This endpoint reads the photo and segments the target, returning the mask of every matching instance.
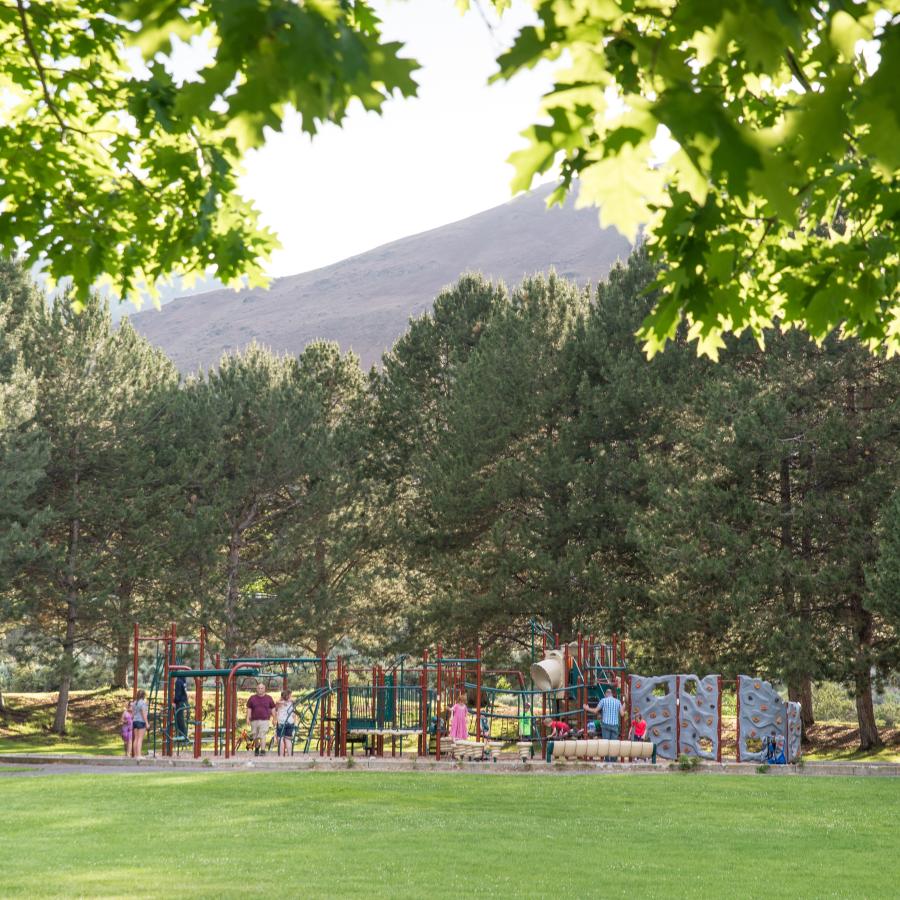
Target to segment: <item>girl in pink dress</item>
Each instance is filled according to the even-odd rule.
[[[131,754],[133,731],[133,705],[130,700],[126,705],[121,717],[121,735],[124,745],[124,750],[126,757]]]
[[[466,740],[468,737],[467,717],[468,713],[465,694],[460,694],[458,699],[451,710],[450,738],[454,740]]]

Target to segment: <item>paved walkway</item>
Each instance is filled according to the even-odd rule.
[[[451,760],[379,757],[353,757],[346,759],[299,755],[291,757],[268,756],[260,758],[242,754],[230,759],[207,757],[198,760],[188,757],[130,759],[119,757],[0,753],[0,777],[32,777],[50,774],[136,774],[150,772],[170,772],[297,771],[310,770],[333,771],[409,771],[451,773],[578,775],[666,774],[673,771],[674,765],[664,760],[655,765],[643,762],[623,763],[560,761],[548,764],[539,759],[526,763],[510,758],[494,762],[462,762]],[[770,776],[900,776],[900,763],[830,762],[808,762],[801,766],[770,766],[765,773]],[[694,771],[703,774],[758,774],[758,764],[725,762],[720,764],[701,762]]]

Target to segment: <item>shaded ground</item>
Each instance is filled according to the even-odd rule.
[[[0,748],[5,751],[112,754],[121,752],[122,744],[119,734],[119,719],[124,704],[130,697],[130,692],[110,690],[73,692],[70,697],[68,735],[61,737],[51,732],[57,694],[5,694],[6,708],[0,715]]]
[[[809,758],[822,759],[873,759],[895,761],[900,761],[900,729],[879,728],[879,733],[884,743],[884,748],[873,753],[860,753],[858,749],[859,741],[858,729],[853,723],[835,722],[821,722],[812,726],[808,731],[809,745],[804,749]]]

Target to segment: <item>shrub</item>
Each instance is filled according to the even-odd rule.
[[[895,728],[900,722],[900,701],[886,698],[880,703],[875,706],[875,717],[878,724],[888,728]]]
[[[698,766],[701,760],[697,757],[682,753],[678,758],[678,768],[682,771],[694,771]]]
[[[854,721],[856,717],[855,703],[844,686],[833,682],[822,682],[814,686],[813,695],[813,707],[816,720]]]

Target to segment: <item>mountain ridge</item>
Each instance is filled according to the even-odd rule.
[[[575,210],[573,203],[547,210],[545,201],[553,185],[546,185],[502,205],[429,230],[401,238],[317,269],[275,279],[268,288],[214,290],[172,300],[160,309],[146,310],[130,317],[135,329],[167,352],[183,373],[216,364],[224,352],[239,349],[254,340],[280,352],[299,353],[313,339],[337,340],[343,350],[355,350],[365,368],[375,363],[404,331],[411,316],[418,316],[430,308],[435,296],[465,272],[480,272],[486,277],[513,285],[529,274],[555,268],[559,274],[583,284],[603,278],[615,262],[630,253],[630,244],[612,229],[599,229],[595,210]]]

